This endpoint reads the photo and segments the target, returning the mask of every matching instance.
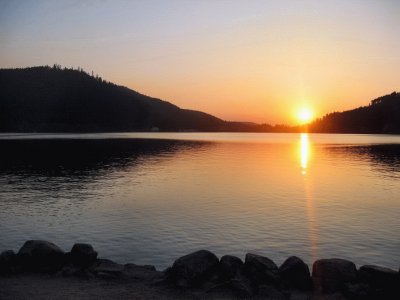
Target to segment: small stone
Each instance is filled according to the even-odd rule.
[[[104,272],[97,272],[96,275],[96,277],[108,280],[113,279],[119,278],[118,277],[118,275],[112,273]]]
[[[84,269],[80,267],[73,265],[66,265],[68,266],[64,266],[58,274],[59,274],[64,277],[72,277],[70,276],[82,278],[89,279],[94,277],[92,273],[87,270],[89,269]]]
[[[164,273],[159,271],[157,271],[155,267],[151,265],[137,265],[129,263],[124,265],[123,275],[128,278],[132,278],[142,280],[160,280],[164,277]]]
[[[98,259],[94,265],[90,268],[90,272],[91,271],[97,275],[102,274],[109,274],[106,276],[100,276],[104,278],[107,277],[111,278],[112,277],[116,277],[121,276],[124,270],[124,265],[119,264],[107,259]]]
[[[62,268],[60,272],[62,276],[68,277],[70,276],[74,276],[80,269],[80,268],[75,266],[69,265],[67,265]]]

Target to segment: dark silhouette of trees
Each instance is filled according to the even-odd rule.
[[[400,133],[400,93],[393,92],[392,94],[383,96],[371,101],[369,105],[357,108],[352,110],[341,112],[336,112],[325,115],[324,117],[315,121],[309,125],[309,132],[334,133]]]
[[[0,132],[74,132],[147,131],[156,128],[163,131],[178,131],[183,130],[214,131],[224,126],[224,121],[205,113],[182,109],[168,102],[146,96],[122,86],[118,86],[104,80],[97,75],[91,76],[80,68],[76,70],[64,68],[54,63],[53,67],[46,66],[21,69],[0,69]]]
[[[400,94],[395,92],[371,101],[369,105],[348,111],[331,113],[315,121],[307,126],[295,126],[260,124],[245,122],[231,122],[225,121],[203,112],[182,109],[168,102],[141,94],[125,87],[116,85],[103,79],[92,71],[90,75],[80,67],[76,69],[63,67],[55,63],[52,67],[48,66],[19,69],[0,69],[0,132],[106,132],[129,131],[216,131],[239,132],[300,132],[308,128],[308,132],[345,133],[400,133]]]

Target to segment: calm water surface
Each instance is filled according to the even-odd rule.
[[[349,259],[358,264],[377,264],[398,269],[400,262],[400,136],[378,135],[360,135],[192,133],[123,133],[119,134],[46,135],[0,134],[0,250],[17,249],[28,239],[46,239],[54,242],[67,251],[76,242],[90,242],[102,256],[123,263],[153,264],[160,269],[167,267],[179,256],[203,248],[213,251],[218,255],[231,254],[244,258],[246,251],[265,255],[280,263],[290,255],[301,256],[309,265],[317,258],[341,257]]]

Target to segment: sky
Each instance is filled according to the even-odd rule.
[[[296,113],[304,106],[314,111],[314,117],[320,117],[329,112],[345,110],[368,104],[370,100],[400,89],[400,1],[394,0],[303,0],[249,1],[219,0],[164,0],[122,1],[115,0],[81,1],[34,0],[10,1],[0,0],[0,68],[10,68],[58,64],[68,67],[81,67],[109,81],[126,86],[141,93],[166,100],[184,108],[204,111],[226,120],[246,121],[276,124],[296,124]]]

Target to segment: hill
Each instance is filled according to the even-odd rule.
[[[182,109],[168,102],[146,96],[130,89],[108,82],[97,76],[92,76],[82,70],[67,69],[56,65],[52,67],[36,67],[20,69],[0,69],[0,132],[106,132],[129,131],[149,131],[153,130],[168,131],[223,131],[229,123],[206,113],[190,110]]]
[[[80,69],[68,69],[55,65],[51,67],[47,66],[18,69],[0,69],[0,132],[118,132],[141,131],[203,131],[250,132],[300,132],[306,129],[310,132],[331,133],[400,133],[400,93],[394,93],[372,100],[368,106],[361,107],[348,111],[331,113],[305,126],[295,126],[260,124],[245,122],[233,122],[225,121],[204,112],[182,109],[166,101],[144,95],[130,89],[105,81],[101,77],[91,75]]]
[[[396,134],[400,133],[400,93],[392,92],[394,93],[383,96],[371,101],[369,105],[357,108],[352,110],[341,112],[336,112],[328,114],[308,125],[309,132],[332,133],[385,133]]]

